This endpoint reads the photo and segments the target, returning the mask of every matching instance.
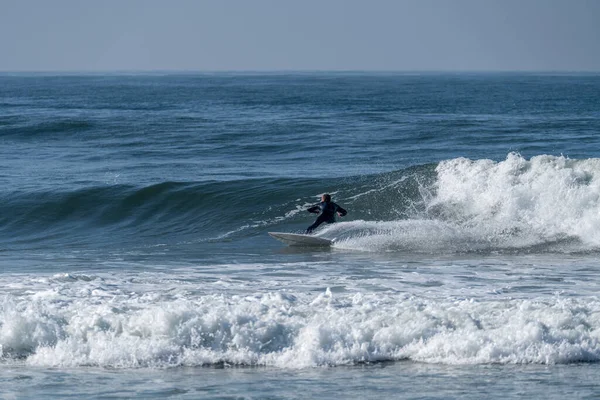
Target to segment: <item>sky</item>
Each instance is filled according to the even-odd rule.
[[[0,71],[316,71],[600,71],[600,0],[160,0],[0,0]]]

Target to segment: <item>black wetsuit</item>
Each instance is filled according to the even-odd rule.
[[[335,223],[335,216],[336,212],[341,214],[339,215],[344,217],[347,213],[347,211],[335,203],[330,201],[331,202],[321,202],[311,207],[307,211],[314,213],[321,213],[316,220],[311,226],[307,228],[306,233],[310,233],[320,225],[323,223]]]

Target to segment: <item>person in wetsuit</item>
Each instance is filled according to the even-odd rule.
[[[309,234],[313,232],[317,227],[323,223],[335,223],[335,216],[336,212],[341,218],[347,214],[347,211],[335,203],[331,201],[331,196],[328,194],[322,194],[321,202],[307,209],[307,211],[313,213],[321,213],[313,224],[307,228],[306,233]]]

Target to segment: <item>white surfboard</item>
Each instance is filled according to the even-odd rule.
[[[325,238],[316,237],[311,235],[277,232],[268,232],[270,236],[290,246],[318,247],[328,247],[332,245],[333,241]]]

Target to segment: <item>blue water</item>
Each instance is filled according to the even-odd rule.
[[[600,361],[600,149],[600,76],[596,74],[517,74],[250,73],[244,74],[98,74],[94,75],[0,74],[0,396],[7,398],[131,398],[384,398],[595,398],[599,395]],[[315,233],[336,241],[331,249],[290,248],[268,236],[269,231],[301,232],[315,220],[305,210],[327,191],[349,214]]]

